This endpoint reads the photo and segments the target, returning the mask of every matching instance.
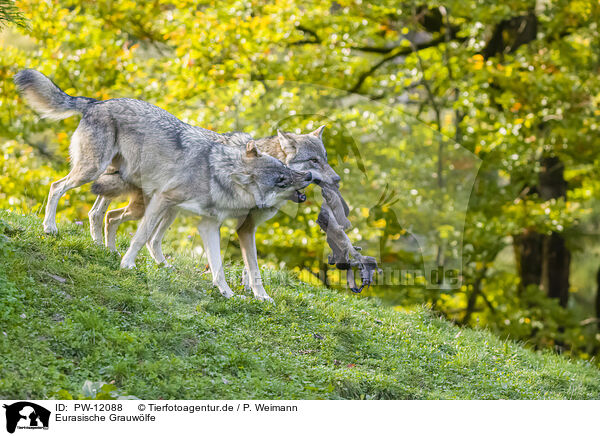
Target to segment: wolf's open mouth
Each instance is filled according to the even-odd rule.
[[[306,196],[303,191],[297,190],[296,189],[291,195],[289,199],[297,203],[301,203],[305,201],[306,201]]]

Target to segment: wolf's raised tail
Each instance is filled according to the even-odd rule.
[[[14,77],[14,81],[18,89],[29,105],[43,117],[58,120],[70,117],[78,113],[83,113],[89,104],[98,100],[86,97],[75,97],[68,95],[43,74],[35,70],[30,69],[26,69],[18,72]]]

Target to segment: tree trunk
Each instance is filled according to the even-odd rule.
[[[549,297],[558,299],[561,306],[566,307],[568,302],[569,294],[569,286],[570,264],[571,256],[565,240],[561,234],[552,231],[552,234],[544,236],[542,254],[543,258],[541,287],[547,292]],[[544,157],[541,162],[542,166],[539,178],[539,192],[543,200],[562,198],[566,197],[567,184],[564,178],[564,165],[557,156]]]
[[[600,269],[599,267],[597,274],[597,279],[596,277],[597,283],[597,291],[595,305],[595,312],[597,320],[597,328],[599,332],[600,330]]]
[[[550,236],[545,236],[544,241],[543,256],[544,260],[543,269],[544,270],[543,277],[542,286],[549,297],[558,299],[561,306],[566,307],[568,302],[569,294],[570,253],[566,245],[564,238],[559,234],[553,232]]]
[[[524,233],[514,238],[514,246],[518,272],[521,279],[520,284],[520,291],[522,291],[530,285],[534,285],[539,286],[541,282],[543,258],[542,257],[543,235],[527,229]]]
[[[561,306],[566,307],[568,303],[569,293],[569,280],[571,256],[565,240],[560,233],[553,232],[549,235],[543,235],[536,232],[527,230],[521,235],[515,238],[515,251],[518,270],[521,280],[521,290],[530,285],[538,285],[546,292],[549,297],[558,299]],[[557,156],[542,158],[538,185],[535,189],[543,200],[557,199],[566,197],[567,184],[564,178],[564,165]]]
[[[565,307],[568,301],[570,258],[570,253],[561,234],[554,232],[550,235],[543,235],[531,230],[527,230],[514,239],[515,256],[517,264],[517,269],[521,279],[520,290],[524,289],[530,285],[538,285],[546,291],[548,296],[559,299],[561,306]],[[482,53],[485,58],[512,52],[522,45],[527,44],[537,38],[538,20],[536,14],[532,11],[526,14],[505,19],[497,24]],[[541,159],[541,169],[537,186],[531,189],[531,193],[537,192],[543,200],[562,198],[566,196],[566,183],[564,179],[564,166],[557,156],[546,156]]]

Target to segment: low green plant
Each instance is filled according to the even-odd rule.
[[[259,303],[241,288],[241,266],[227,265],[227,277],[236,292],[249,297],[225,300],[212,285],[210,275],[197,266],[201,261],[179,254],[173,258],[174,268],[159,268],[144,252],[139,256],[136,270],[119,270],[119,257],[92,243],[86,226],[61,222],[58,237],[43,235],[38,217],[0,210],[0,398],[114,399],[134,397],[146,399],[529,399],[600,399],[600,371],[590,362],[567,359],[550,352],[535,352],[511,341],[502,340],[487,331],[456,327],[423,307],[395,308],[383,305],[378,299],[308,285],[284,271],[265,275],[267,290],[277,304]],[[129,240],[119,239],[119,248],[124,248]]]

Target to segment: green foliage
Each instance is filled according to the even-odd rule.
[[[600,153],[599,117],[600,81],[598,74],[600,5],[590,0],[540,2],[517,0],[499,2],[455,1],[422,3],[390,1],[374,2],[346,0],[330,3],[283,0],[272,3],[239,1],[199,5],[188,0],[145,2],[100,0],[40,2],[21,0],[18,4],[30,25],[28,30],[7,29],[0,36],[0,138],[0,207],[40,215],[50,182],[66,174],[69,138],[78,121],[75,117],[55,124],[40,120],[17,96],[11,78],[20,68],[33,67],[48,75],[69,93],[97,98],[136,97],[155,103],[189,123],[219,131],[242,130],[257,136],[274,135],[276,127],[304,132],[326,122],[324,138],[332,165],[342,176],[341,190],[351,207],[352,238],[367,254],[376,256],[387,273],[384,283],[369,292],[397,305],[428,304],[452,320],[486,326],[497,333],[526,341],[535,347],[558,346],[577,356],[591,357],[600,351],[600,338],[593,324],[581,324],[591,317],[598,258],[581,254],[573,259],[573,280],[569,308],[561,309],[539,289],[521,290],[512,249],[514,238],[526,231],[563,234],[572,250],[588,250],[597,243]],[[257,239],[262,260],[288,268],[308,282],[325,266],[328,249],[315,223],[320,203],[319,193],[313,190],[305,204],[285,208],[274,222],[260,229]],[[567,199],[545,199],[538,193],[526,194],[539,178],[541,156],[558,156],[566,167]],[[408,285],[389,273],[416,269],[439,264],[460,270],[460,289],[426,289],[421,278],[411,274]],[[94,200],[86,187],[65,194],[57,212],[62,221],[84,221]],[[180,218],[168,239],[174,259],[188,253],[200,244],[189,219]],[[533,10],[538,24],[527,43],[513,21],[531,16]],[[229,259],[240,259],[231,228],[225,228]],[[494,34],[504,42],[501,50],[493,50]],[[330,284],[340,287],[345,280],[332,274]],[[474,294],[473,311],[467,312],[468,302]]]
[[[174,271],[158,267],[143,254],[138,271],[120,270],[116,256],[90,244],[86,228],[68,224],[59,238],[42,236],[39,218],[1,211],[2,233],[10,249],[0,256],[0,308],[0,354],[0,395],[4,398],[107,399],[140,397],[146,399],[227,399],[231,398],[342,399],[474,399],[600,398],[600,371],[588,362],[572,361],[548,352],[533,352],[513,342],[500,340],[488,332],[456,327],[421,307],[410,310],[394,310],[368,298],[310,286],[283,271],[265,271],[267,291],[275,297],[276,305],[259,303],[251,298],[224,300],[206,277],[198,274],[194,258],[177,257]],[[241,269],[236,265],[226,267],[229,283],[240,283]]]
[[[93,382],[89,380],[86,380],[81,388],[80,393],[74,395],[65,389],[61,389],[49,395],[54,399],[65,400],[116,400],[139,399],[138,397],[127,395],[121,395],[117,387],[112,384],[108,384],[101,381],[97,382]]]
[[[15,24],[18,26],[26,27],[26,23],[23,16],[15,5],[14,0],[0,0],[0,30],[7,24]]]

